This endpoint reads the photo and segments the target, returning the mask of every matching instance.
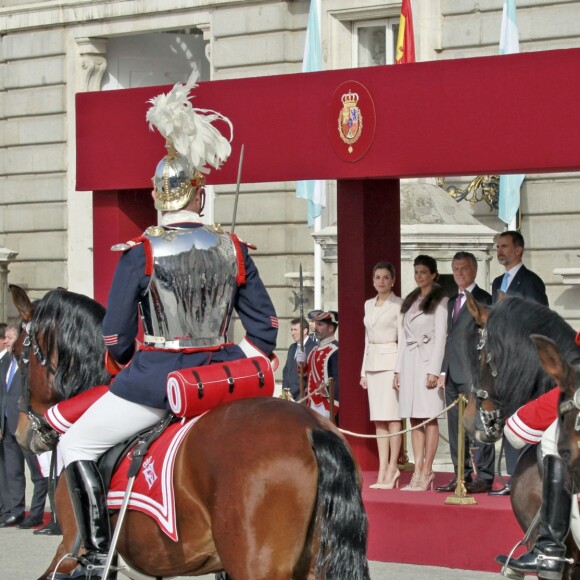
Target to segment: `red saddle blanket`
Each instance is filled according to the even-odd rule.
[[[196,417],[183,423],[175,423],[169,426],[158,439],[152,443],[143,462],[141,469],[135,478],[128,508],[139,511],[153,518],[164,532],[174,541],[178,540],[174,486],[174,465],[177,452],[186,435],[200,417]],[[112,509],[119,509],[122,504],[128,482],[127,473],[132,459],[128,453],[112,477],[110,488],[107,498],[107,506]]]
[[[184,438],[195,423],[199,417],[171,424],[149,448],[140,470],[135,479],[128,509],[141,511],[154,519],[165,533],[174,541],[178,540],[176,524],[175,498],[173,480],[173,471],[176,454]],[[108,386],[99,386],[50,408],[45,415],[48,422],[57,432],[64,433],[86,410],[90,405],[108,391]],[[129,452],[113,475],[107,500],[110,509],[119,509],[122,504],[128,481],[127,475],[131,460]]]

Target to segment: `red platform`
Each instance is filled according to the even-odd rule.
[[[494,572],[499,572],[499,567],[494,560],[496,554],[507,553],[524,536],[512,512],[509,497],[493,497],[486,494],[474,494],[478,505],[456,506],[443,503],[449,494],[432,491],[422,492],[404,492],[399,489],[389,490],[371,490],[368,486],[376,481],[376,472],[364,472],[363,498],[369,521],[368,558],[373,561],[392,562]],[[448,473],[437,473],[434,486],[448,484],[452,475]],[[411,472],[401,473],[401,488],[410,480]]]

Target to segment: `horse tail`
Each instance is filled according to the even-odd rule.
[[[319,549],[315,567],[315,578],[323,578],[327,580],[347,579],[352,580],[370,580],[366,551],[367,533],[367,517],[364,509],[354,460],[345,442],[334,432],[317,428],[312,431],[310,437],[318,465],[318,482],[316,512],[316,525],[319,530]]]

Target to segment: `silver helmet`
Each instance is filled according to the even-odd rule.
[[[192,163],[183,155],[178,153],[169,141],[167,145],[168,154],[159,161],[152,181],[155,192],[155,208],[161,211],[176,211],[188,205],[197,189],[204,186],[205,182],[203,174],[193,168]]]

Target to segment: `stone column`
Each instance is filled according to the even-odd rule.
[[[10,250],[6,248],[0,247],[0,322],[7,322],[8,318],[8,282],[9,264],[16,259],[18,253]]]
[[[337,240],[337,227],[334,225],[322,229],[312,235],[316,243],[322,247],[322,254],[323,267],[322,276],[323,284],[322,293],[322,308],[325,310],[338,310],[338,263]]]

